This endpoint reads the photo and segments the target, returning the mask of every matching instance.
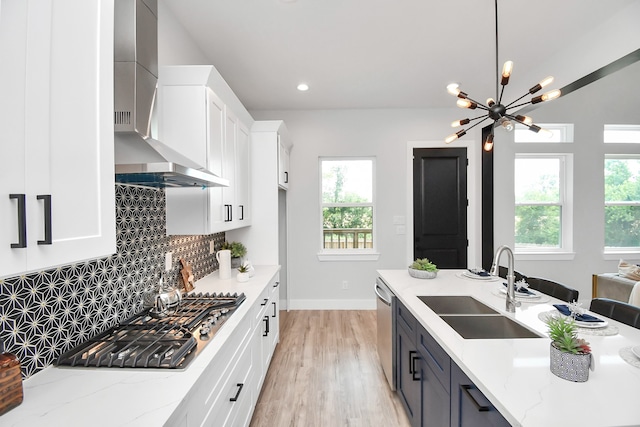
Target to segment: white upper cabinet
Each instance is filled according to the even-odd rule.
[[[116,252],[113,137],[113,3],[108,1],[88,2],[84,0],[25,2],[2,0],[0,4],[0,64],[0,118],[0,142],[5,160],[0,172],[0,256],[3,260],[0,269],[0,278],[109,255]]]
[[[212,187],[204,189],[166,189],[167,217],[167,233],[171,235],[186,234],[211,234],[250,225],[249,186],[249,130],[210,87],[208,81],[213,70],[213,66],[167,66],[160,68],[158,110],[158,139],[216,175],[229,180],[229,187]]]
[[[280,135],[278,135],[278,185],[284,189],[288,189],[289,183],[289,177],[290,157],[289,148],[283,140],[282,140]]]

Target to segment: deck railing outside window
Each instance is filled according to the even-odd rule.
[[[324,249],[369,249],[373,248],[373,242],[372,229],[354,228],[350,229],[324,229],[323,233]]]

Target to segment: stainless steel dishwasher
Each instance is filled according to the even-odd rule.
[[[382,278],[377,277],[374,289],[377,297],[377,350],[384,373],[392,390],[396,390],[396,344],[394,339],[396,332],[396,325],[394,313],[396,306],[396,297]]]

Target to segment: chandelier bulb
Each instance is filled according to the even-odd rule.
[[[533,87],[529,89],[529,94],[533,94],[552,83],[554,81],[554,77],[550,76],[548,76],[542,80],[534,86]]]
[[[514,125],[513,124],[510,120],[506,119],[504,119],[501,124],[504,129],[510,132],[511,131],[514,129]]]
[[[512,61],[508,61],[504,63],[502,73],[501,85],[504,86],[508,84],[509,78],[513,70],[513,63]]]
[[[457,127],[465,125],[469,123],[470,121],[470,119],[466,118],[464,119],[455,121],[451,123],[451,127]]]
[[[487,106],[492,107],[494,104],[495,106],[495,100],[492,98],[487,98],[486,102]]]
[[[445,139],[445,143],[449,144],[450,143],[455,140],[465,135],[466,133],[466,131],[464,129],[450,135]]]
[[[483,145],[483,148],[485,152],[489,152],[492,151],[493,146],[494,134],[492,133],[490,133],[487,138]]]
[[[536,104],[542,102],[549,101],[557,98],[561,96],[561,91],[558,89],[556,89],[539,96],[532,98],[531,102],[532,104]]]
[[[452,84],[447,85],[447,91],[451,94],[455,96],[459,96],[457,95],[461,92],[459,88],[459,85],[455,83],[450,83]]]
[[[461,108],[476,109],[478,104],[467,99],[458,99],[457,104],[457,106]]]
[[[527,125],[531,125],[532,123],[532,118],[528,116],[517,115],[516,118],[518,121],[523,123]]]

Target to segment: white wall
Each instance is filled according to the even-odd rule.
[[[408,145],[440,146],[444,149],[443,138],[452,131],[448,124],[460,114],[456,108],[445,110],[372,110],[252,111],[255,120],[284,119],[294,145],[292,152],[289,194],[289,260],[291,308],[374,308],[375,300],[373,289],[376,269],[405,268],[413,255],[406,253],[413,236],[407,202],[412,191],[408,188]],[[375,221],[380,256],[378,261],[339,262],[320,262],[317,257],[320,247],[319,231],[320,227],[318,160],[319,156],[376,156],[377,214]],[[397,235],[393,216],[404,216],[407,220],[406,235]],[[476,186],[472,183],[469,196],[472,202],[477,200],[477,194],[470,193]],[[349,290],[342,290],[342,280],[349,281]],[[457,145],[463,146],[474,141],[469,139]],[[476,220],[478,215],[470,215]],[[432,141],[423,143],[415,141]]]

